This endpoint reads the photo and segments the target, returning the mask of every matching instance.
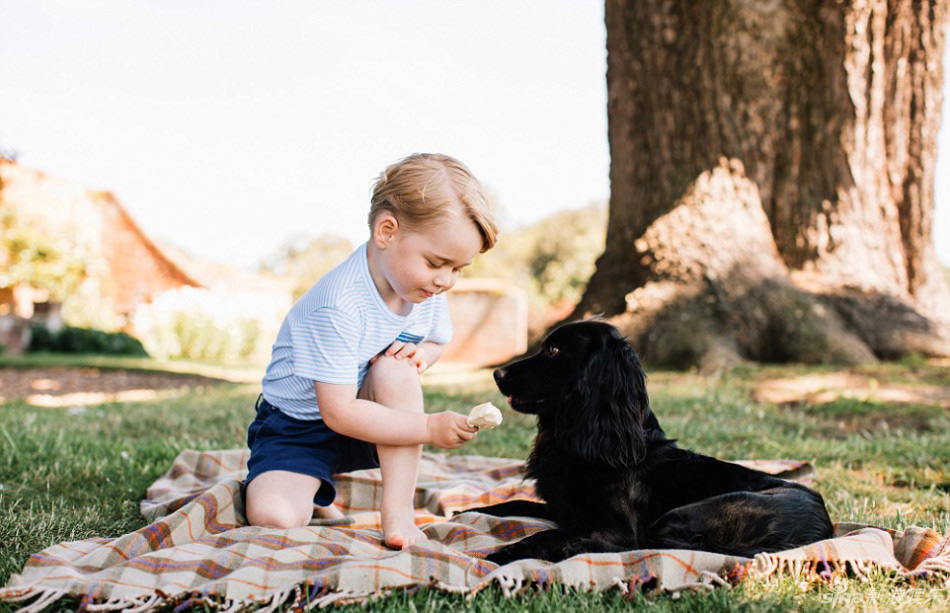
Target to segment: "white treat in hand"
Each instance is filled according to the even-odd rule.
[[[470,412],[467,418],[467,422],[470,427],[487,428],[493,428],[501,424],[503,420],[501,411],[490,402],[475,406]]]

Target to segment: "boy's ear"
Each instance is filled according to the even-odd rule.
[[[382,213],[376,220],[373,233],[373,237],[374,243],[380,248],[386,248],[395,235],[399,227],[398,220],[391,213]]]

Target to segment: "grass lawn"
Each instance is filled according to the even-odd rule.
[[[926,404],[898,404],[868,399],[844,399],[826,404],[801,403],[780,406],[751,400],[752,389],[762,380],[831,372],[823,369],[793,367],[746,367],[711,377],[685,373],[651,373],[649,383],[653,405],[667,433],[690,449],[728,459],[794,458],[812,461],[819,472],[815,487],[823,494],[834,521],[853,521],[896,528],[919,525],[950,533],[950,410]],[[245,428],[254,411],[255,385],[224,383],[165,396],[154,402],[110,404],[89,407],[84,411],[32,407],[17,399],[0,405],[0,585],[19,570],[30,555],[58,541],[120,536],[145,524],[137,509],[147,486],[166,470],[180,449],[223,449],[243,446]],[[821,610],[831,605],[892,610],[946,610],[950,602],[947,588],[924,582],[912,587],[877,574],[867,583],[853,579],[833,587],[801,586],[788,579],[674,597],[667,594],[636,595],[631,604],[615,592],[593,595],[555,589],[506,601],[497,590],[487,590],[469,603],[463,597],[424,590],[411,595],[403,594],[368,605],[372,610],[490,611],[515,609],[531,611],[605,611],[626,609],[635,603],[659,610]],[[506,407],[486,371],[466,376],[440,376],[435,371],[426,390],[427,409],[464,411],[487,400]],[[534,435],[533,419],[506,411],[506,425],[482,436],[457,452],[523,458]],[[898,381],[950,388],[950,367],[914,362],[861,369],[860,373],[877,381]],[[71,610],[76,604],[64,600],[50,610]],[[142,362],[137,367],[168,369]]]

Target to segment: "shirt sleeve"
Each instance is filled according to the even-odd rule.
[[[356,317],[334,308],[322,308],[315,311],[295,326],[291,331],[293,363],[294,374],[300,377],[333,384],[357,384],[359,364],[356,349],[359,344],[360,326]]]
[[[428,333],[426,339],[428,341],[443,345],[447,345],[452,339],[454,331],[453,325],[451,321],[447,298],[445,294],[434,297],[439,299],[437,310],[433,319],[433,324]]]

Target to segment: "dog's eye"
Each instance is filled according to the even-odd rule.
[[[548,357],[553,357],[558,355],[560,351],[558,347],[554,346],[548,346],[546,350],[546,353]]]

